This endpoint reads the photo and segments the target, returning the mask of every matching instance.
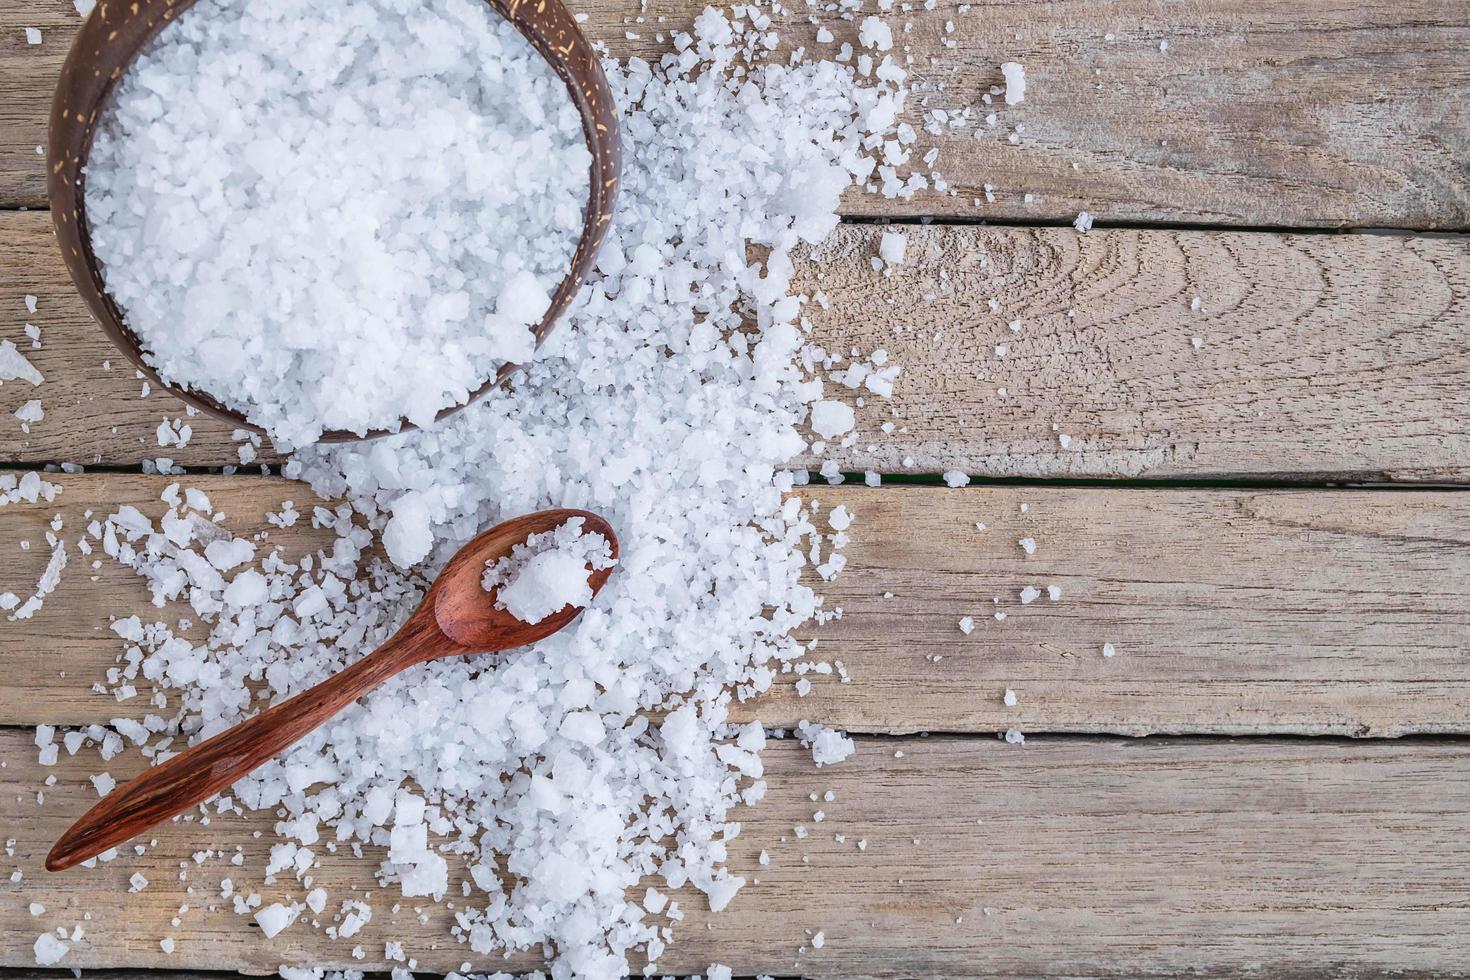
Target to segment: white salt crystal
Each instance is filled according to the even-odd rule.
[[[1116,652],[1113,643],[1104,643],[1102,650],[1103,657],[1109,658],[1113,657]]]
[[[962,633],[968,635],[972,633],[974,628],[974,622],[973,617],[965,616],[958,621],[958,627]]]
[[[0,341],[0,383],[11,380],[24,380],[35,386],[42,384],[44,379],[40,372],[34,368],[25,356],[21,354],[14,343],[9,340]]]
[[[287,907],[279,903],[272,903],[256,912],[253,917],[260,927],[265,938],[269,939],[275,936],[291,925],[299,914],[298,910]]]
[[[812,752],[813,760],[818,767],[838,763],[850,757],[855,750],[855,744],[852,739],[838,731],[819,724],[812,724],[804,721],[799,724],[798,728],[803,744],[809,745]]]
[[[830,527],[835,531],[841,532],[846,530],[850,527],[852,518],[844,505],[838,505],[828,514],[828,522]]]
[[[246,569],[238,573],[223,591],[222,598],[225,603],[236,608],[246,608],[256,606],[265,600],[268,590],[268,584],[264,576],[253,569]]]
[[[947,486],[951,488],[958,488],[966,486],[970,483],[970,478],[963,471],[957,470],[948,470],[943,475],[943,479]]]
[[[38,28],[32,27],[25,27],[24,32],[27,43],[31,45],[40,45],[43,40],[42,32]],[[28,309],[33,313],[35,309],[34,302],[34,297],[27,295],[27,301]]]
[[[558,551],[549,551],[531,557],[509,583],[498,589],[497,602],[518,619],[533,624],[568,606],[585,606],[593,599],[589,583],[591,571],[581,558]]]
[[[1005,84],[1005,102],[1009,105],[1015,105],[1024,100],[1026,85],[1025,74],[1023,66],[1016,62],[1007,62],[1000,65]]]
[[[1004,690],[1003,699],[1003,703],[1008,707],[1014,707],[1018,701],[1016,693],[1012,690],[1008,688]]]
[[[23,423],[33,423],[41,421],[44,417],[44,410],[40,399],[34,399],[26,402],[14,413],[15,417]]]
[[[850,406],[840,402],[824,400],[813,404],[810,411],[810,419],[813,430],[825,439],[831,439],[850,431],[856,422],[853,410]]]
[[[886,231],[881,234],[879,249],[879,255],[887,266],[892,267],[901,264],[904,260],[906,249],[906,236],[900,231]]]
[[[1084,210],[1079,213],[1073,223],[1074,228],[1080,233],[1086,233],[1092,229],[1094,220],[1092,215],[1088,212]],[[1024,91],[1024,81],[1022,84],[1022,91]]]
[[[1018,544],[1028,556],[1035,553],[1037,545],[1033,538],[1028,537],[1018,540]]]
[[[53,965],[61,960],[69,950],[69,945],[59,939],[53,934],[48,932],[41,935],[34,941],[33,950],[36,964],[43,967]]]
[[[489,565],[482,578],[482,587],[495,593],[495,604],[520,620],[533,624],[569,606],[586,607],[593,597],[589,580],[595,570],[609,567],[612,563],[608,543],[600,534],[582,534],[583,518],[574,518],[553,531],[534,535],[523,545],[516,545],[511,556]]]
[[[1060,587],[1055,585],[1048,585],[1047,590],[1048,596],[1051,601],[1058,601],[1061,597],[1062,591]]]
[[[858,37],[859,41],[864,47],[873,48],[880,52],[890,50],[892,46],[892,30],[886,22],[875,16],[868,16],[860,24]]]
[[[1041,593],[1038,589],[1033,586],[1028,585],[1021,590],[1019,597],[1022,604],[1030,604],[1040,597]]]

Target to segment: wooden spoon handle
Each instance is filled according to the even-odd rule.
[[[61,836],[48,855],[45,866],[52,872],[69,868],[129,840],[150,827],[207,800],[299,740],[356,699],[406,667],[425,659],[434,639],[411,624],[378,650],[318,685],[196,745],[137,776],[105,797]]]

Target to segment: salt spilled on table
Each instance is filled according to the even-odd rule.
[[[530,535],[524,544],[514,544],[511,555],[488,563],[482,578],[482,588],[494,594],[494,604],[527,624],[535,624],[569,606],[584,607],[592,601],[593,595],[589,580],[593,572],[611,567],[613,563],[609,542],[600,534],[583,532],[584,518],[574,517],[551,531]]]
[[[331,675],[384,641],[420,602],[426,581],[466,539],[509,516],[555,506],[595,508],[620,529],[622,569],[568,628],[491,668],[471,657],[425,663],[389,682],[232,788],[231,806],[277,814],[272,873],[305,879],[324,848],[387,844],[378,876],[405,897],[456,903],[448,938],[480,954],[554,948],[557,975],[627,976],[631,954],[656,962],[673,938],[677,902],[656,918],[639,911],[627,886],[641,878],[703,893],[712,912],[726,908],[747,882],[726,865],[730,810],[764,797],[761,722],[728,723],[730,704],[756,698],[812,655],[791,630],[827,614],[805,577],[818,546],[828,567],[846,533],[822,525],[790,469],[808,446],[804,422],[842,435],[855,424],[850,406],[822,397],[793,284],[795,251],[832,233],[843,193],[855,184],[897,196],[925,183],[876,172],[904,105],[905,70],[886,54],[863,66],[766,56],[767,16],[744,6],[732,14],[706,9],[661,61],[605,62],[624,123],[624,186],[608,241],[560,329],[512,382],[512,397],[488,399],[431,428],[359,445],[303,448],[282,469],[337,503],[302,509],[304,518],[336,539],[300,560],[274,552],[275,540],[234,538],[204,495],[173,483],[162,493],[162,517],[126,505],[88,525],[85,540],[143,577],[158,606],[187,601],[199,629],[186,635],[158,616],[122,616],[111,624],[125,653],[106,691],[151,683],[173,714],[149,726],[119,718],[105,733],[108,758],[129,741],[148,748],[203,739]],[[266,27],[314,58],[347,51],[341,31],[317,21],[367,17],[358,6],[322,11],[297,0],[298,22]],[[805,725],[812,766],[839,764],[857,748],[843,732]],[[344,904],[338,937],[363,929],[373,910]],[[496,152],[467,152],[471,179],[505,161]],[[312,918],[268,914],[271,927],[301,930]],[[234,891],[238,914],[255,915],[261,896]],[[867,391],[886,398],[893,367]],[[412,958],[396,941],[384,949],[395,962]]]

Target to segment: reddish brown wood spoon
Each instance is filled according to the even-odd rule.
[[[192,747],[114,790],[83,816],[58,840],[46,858],[46,868],[54,872],[75,866],[212,797],[287,748],[361,696],[408,667],[439,658],[512,649],[544,639],[566,626],[582,611],[571,605],[535,624],[526,624],[495,605],[480,583],[487,563],[510,555],[512,546],[535,534],[552,530],[574,517],[584,518],[583,532],[603,535],[617,558],[618,540],[605,519],[582,510],[561,509],[538,512],[502,523],[471,540],[446,565],[416,611],[386,644],[326,681]],[[589,581],[595,595],[613,572],[611,567],[594,572]]]

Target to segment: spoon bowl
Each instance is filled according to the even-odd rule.
[[[108,294],[93,250],[85,210],[85,168],[102,110],[115,85],[145,46],[197,0],[101,0],[79,29],[65,61],[53,99],[48,136],[48,199],[56,234],[67,269],[86,305],[105,333],[154,387],[168,390],[187,404],[239,428],[263,434],[264,430],[209,393],[163,380],[149,361],[145,341],[128,326],[120,309]],[[621,155],[619,125],[613,97],[596,51],[561,0],[485,0],[529,41],[562,79],[578,111],[590,156],[589,192],[581,235],[567,274],[553,294],[546,313],[533,329],[539,347],[566,309],[591,267],[610,223],[620,175]],[[463,402],[440,410],[436,422],[464,408],[506,380],[517,366],[505,363]],[[416,427],[402,418],[397,429],[376,429],[362,435],[346,430],[327,430],[317,441],[331,443],[370,439]]]
[[[537,512],[500,524],[474,538],[450,559],[418,608],[383,646],[316,686],[190,748],[120,786],[95,805],[61,836],[49,853],[44,866],[52,872],[73,867],[214,796],[295,743],[358,698],[406,668],[438,658],[506,650],[543,640],[572,622],[582,609],[571,605],[531,625],[494,606],[494,599],[480,584],[486,563],[510,556],[513,547],[533,534],[551,531],[573,518],[584,518],[583,533],[598,533],[608,541],[613,559],[618,557],[618,541],[612,529],[601,516],[582,510],[558,509]],[[607,582],[614,566],[592,572],[588,581],[595,596]]]
[[[575,518],[583,518],[583,533],[597,533],[609,541],[614,559],[618,551],[617,539],[609,524],[599,515],[584,510],[560,509],[538,512],[507,521],[480,534],[460,549],[438,576],[419,612],[431,608],[436,627],[447,639],[471,652],[495,652],[537,642],[561,630],[581,613],[581,607],[567,606],[533,624],[525,623],[487,600],[480,583],[487,564],[510,554],[513,544],[522,543],[531,535],[552,530]],[[594,571],[588,580],[594,595],[604,586],[614,567]]]

